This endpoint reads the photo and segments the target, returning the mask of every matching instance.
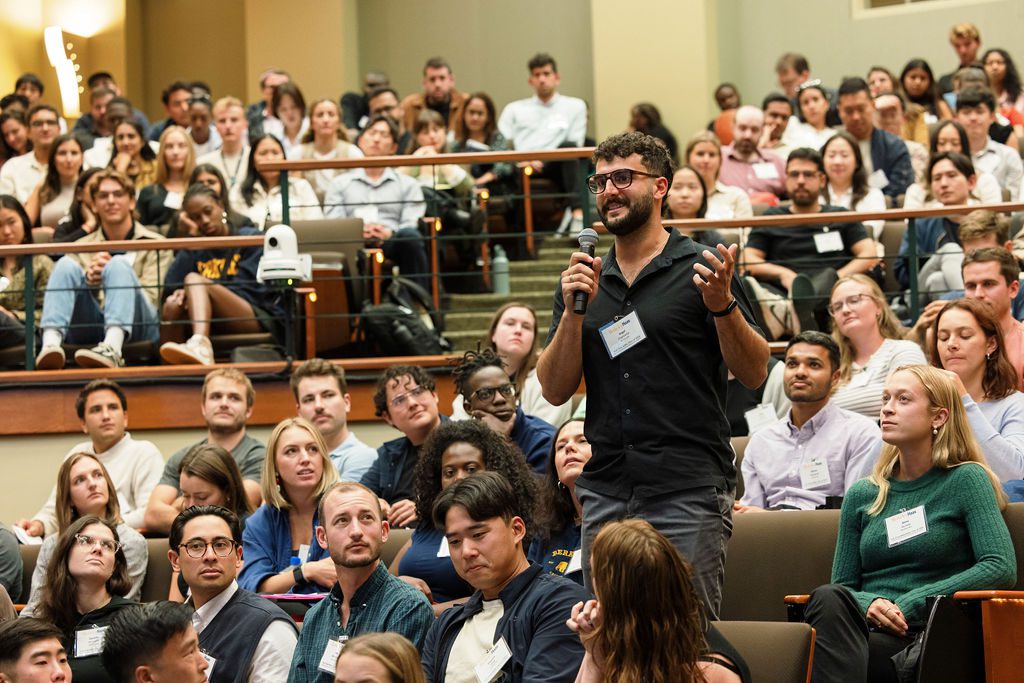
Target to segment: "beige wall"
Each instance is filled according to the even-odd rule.
[[[4,94],[13,91],[15,81],[20,74],[27,72],[34,72],[42,77],[46,86],[45,100],[53,104],[59,104],[59,96],[56,85],[56,79],[52,77],[42,46],[42,18],[43,4],[42,0],[0,0],[0,83],[0,90]]]

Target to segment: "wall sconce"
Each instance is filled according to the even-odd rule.
[[[80,79],[77,73],[80,67],[75,63],[76,53],[72,53],[72,59],[68,59],[65,47],[63,31],[60,26],[49,26],[44,31],[44,42],[48,58],[55,70],[61,95],[63,116],[73,118],[80,116],[80,102],[79,95],[82,89],[79,85]],[[66,47],[70,49],[74,46],[69,42]]]

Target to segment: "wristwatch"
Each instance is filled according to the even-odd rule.
[[[729,315],[738,305],[738,300],[734,297],[730,304],[724,309],[720,311],[708,311],[714,317],[723,317]]]
[[[302,564],[295,566],[292,572],[295,583],[298,584],[302,583],[306,580],[302,571]]]

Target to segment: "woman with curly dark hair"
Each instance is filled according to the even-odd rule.
[[[443,489],[476,472],[493,471],[500,473],[508,480],[516,492],[528,531],[533,527],[533,510],[537,494],[536,480],[518,448],[479,421],[443,422],[431,435],[422,447],[415,473],[417,517],[421,520],[412,537],[396,556],[390,567],[391,572],[424,592],[434,603],[435,614],[439,614],[452,605],[463,601],[473,593],[473,588],[459,577],[453,567],[444,532],[431,525],[433,501]]]

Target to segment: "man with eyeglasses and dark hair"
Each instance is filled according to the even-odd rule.
[[[422,368],[410,365],[396,365],[388,368],[378,380],[373,397],[376,415],[382,417],[390,425],[403,433],[402,437],[384,443],[377,450],[377,459],[360,481],[380,498],[384,514],[392,528],[414,526],[417,520],[414,497],[415,467],[418,460],[420,448],[435,428],[448,418],[439,414],[436,383],[429,373]]]
[[[199,638],[199,644],[209,664],[207,675],[211,683],[242,681],[250,683],[279,683],[287,678],[291,659],[297,642],[297,631],[291,617],[275,604],[239,587],[236,580],[243,563],[241,527],[237,515],[219,506],[194,506],[180,513],[173,522],[170,531],[168,556],[171,564],[191,591],[189,602],[195,609],[192,621]]]
[[[515,443],[525,456],[528,464],[539,473],[544,474],[555,428],[540,418],[525,414],[517,404],[515,385],[511,382],[500,357],[492,349],[485,349],[479,353],[471,351],[465,353],[461,362],[451,371],[457,390],[464,397],[463,408],[472,418],[481,421],[494,431]]]
[[[0,167],[0,194],[12,195],[24,204],[46,175],[48,167],[48,156],[53,142],[60,133],[60,120],[56,109],[46,104],[37,104],[27,111],[28,139],[32,144],[31,150],[24,154],[10,159]]]

